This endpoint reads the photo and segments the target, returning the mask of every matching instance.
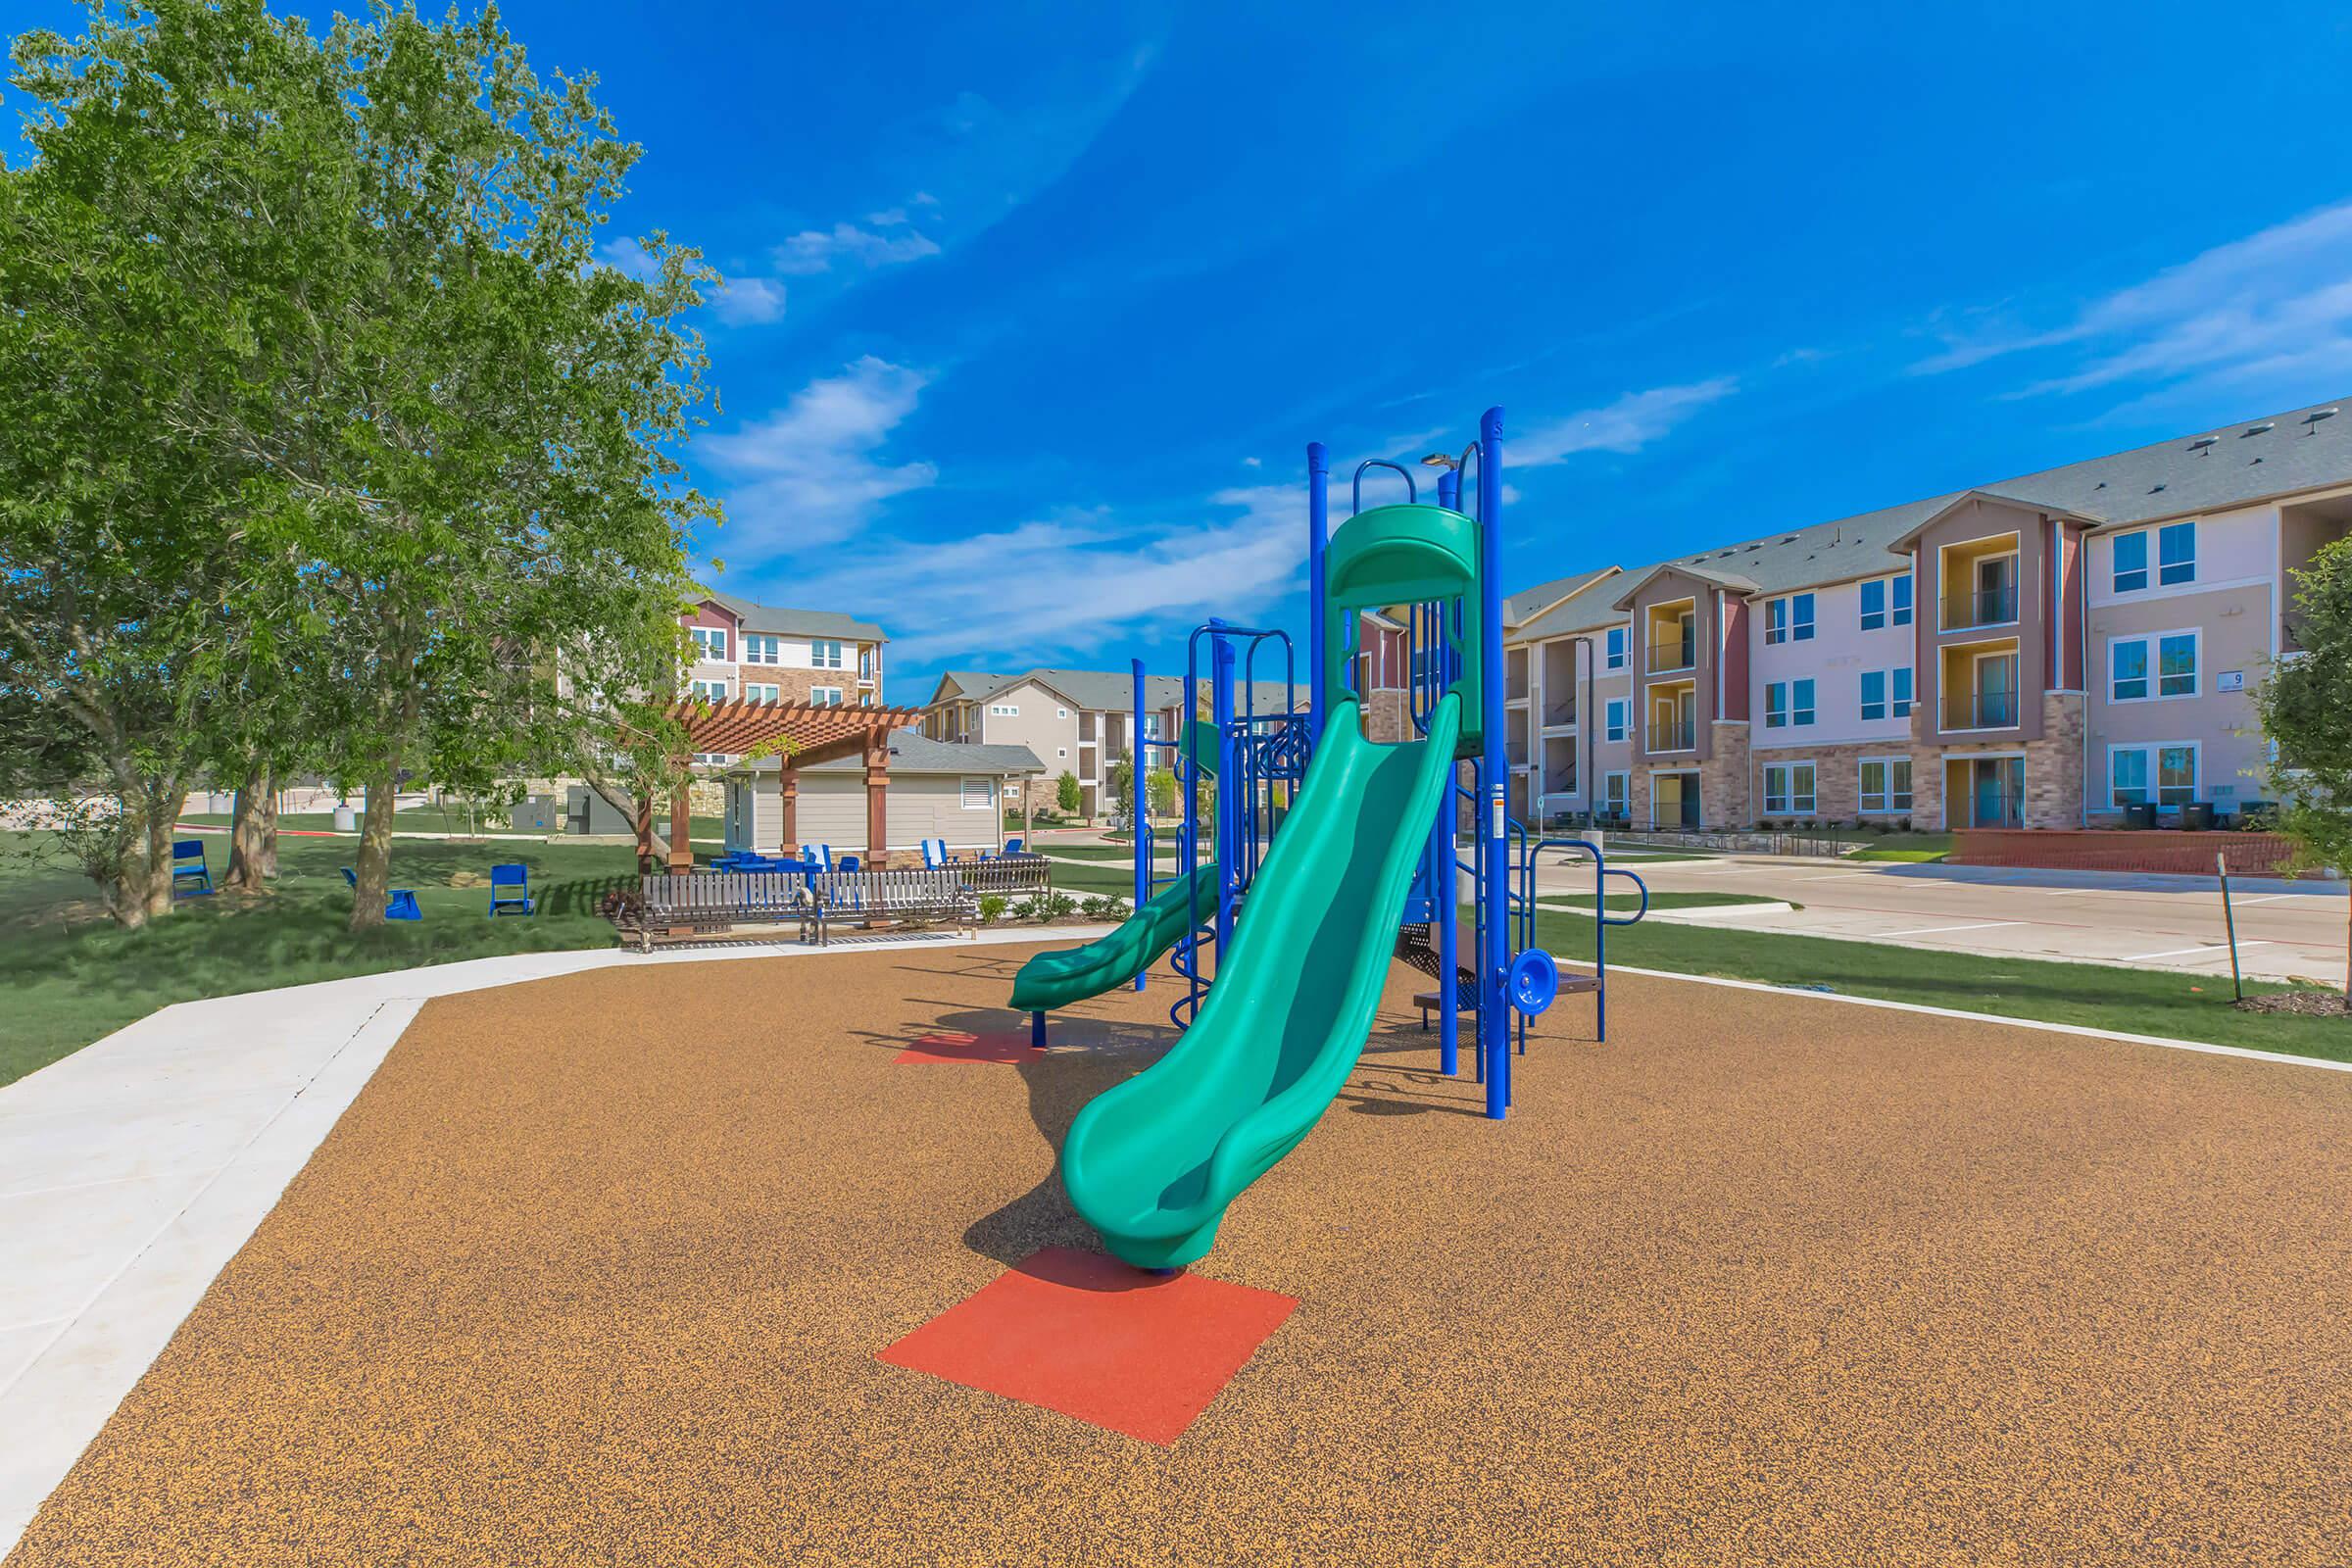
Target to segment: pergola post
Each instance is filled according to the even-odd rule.
[[[641,875],[651,874],[655,863],[655,849],[653,833],[653,798],[651,792],[640,792],[634,800],[634,824],[639,871]]]
[[[787,761],[780,769],[781,836],[780,853],[789,856],[797,853],[799,842],[797,820],[798,769]]]
[[[691,847],[690,807],[690,785],[683,781],[674,787],[671,798],[668,866],[671,875],[682,875],[692,869],[693,858]]]
[[[884,869],[889,863],[888,835],[888,748],[886,731],[869,732],[864,757],[867,816],[867,866]]]

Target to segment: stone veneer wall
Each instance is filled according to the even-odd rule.
[[[2027,746],[2026,781],[2022,814],[2028,828],[2079,828],[2082,826],[2084,698],[2082,693],[2054,691],[2042,695],[2043,738]]]
[[[1752,824],[1757,801],[1751,798],[1750,726],[1746,721],[1718,720],[1713,723],[1710,756],[1699,765],[1701,825],[1708,828],[1742,827]]]
[[[1754,808],[1757,819],[1770,815],[1776,820],[1813,820],[1843,823],[1857,819],[1889,822],[1910,818],[1916,824],[1932,821],[1933,804],[1923,808],[1920,799],[1922,768],[1936,766],[1932,758],[1923,764],[1920,754],[1910,746],[1884,743],[1851,744],[1756,750],[1751,770],[1755,790]],[[1913,772],[1913,805],[1908,808],[1873,812],[1864,818],[1860,805],[1860,763],[1864,759],[1910,760]],[[1816,806],[1812,812],[1767,812],[1764,808],[1762,769],[1768,764],[1807,761],[1815,765]]]

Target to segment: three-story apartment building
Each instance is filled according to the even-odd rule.
[[[2291,571],[2352,529],[2352,419],[2324,404],[1969,490],[1707,550],[1628,571],[1611,567],[1533,588],[1507,601],[1509,755],[1518,808],[1533,817],[1599,811],[1639,823],[1741,826],[1764,820],[1909,820],[1920,826],[2075,826],[2115,821],[2128,807],[2209,803],[2225,813],[2260,797],[2263,755],[2249,697],[2270,661],[2296,655]]]
[[[682,619],[693,642],[693,660],[682,676],[684,692],[718,704],[740,701],[864,707],[882,706],[885,635],[880,627],[838,612],[767,607],[718,591],[706,591]]]

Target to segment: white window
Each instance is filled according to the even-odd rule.
[[[692,696],[715,704],[727,702],[728,686],[724,679],[709,680],[698,679],[691,682]]]
[[[780,700],[780,686],[772,683],[747,683],[744,688],[744,700],[751,703],[777,704]]]
[[[844,667],[843,645],[839,640],[815,640],[810,643],[812,668],[839,669]]]
[[[960,799],[962,809],[985,809],[995,806],[995,785],[992,779],[985,777],[965,777],[960,780]]]
[[[1018,716],[1020,710],[1017,705],[992,704],[989,710],[992,716]]]
[[[1913,704],[1912,669],[1907,666],[1886,671],[1864,671],[1860,678],[1860,717],[1865,720],[1908,717]]]
[[[1765,790],[1764,811],[1769,815],[1809,814],[1816,810],[1816,770],[1812,762],[1766,765],[1764,770]]]
[[[1057,707],[1056,711],[1057,718],[1061,719],[1065,719],[1069,717],[1069,713],[1067,708]]]
[[[1629,809],[1629,773],[1625,771],[1610,771],[1603,774],[1603,807],[1606,812],[1612,815],[1625,815]]]
[[[697,753],[692,755],[692,761],[699,765],[727,765],[737,760],[732,754]]]
[[[695,626],[690,628],[690,634],[697,651],[697,660],[721,662],[728,662],[729,632],[725,627]]]
[[[743,640],[743,659],[745,662],[773,665],[781,664],[781,639],[775,635],[746,634]]]
[[[1886,813],[1907,812],[1912,809],[1912,762],[1908,757],[1861,759],[1859,766],[1859,809],[1864,813]]]
[[[2109,646],[2110,701],[2122,703],[2160,698],[2193,697],[2199,687],[2200,632],[2190,630],[2110,639]]]
[[[1865,580],[1860,586],[1860,629],[1867,630],[1908,625],[1912,622],[1913,584],[1911,574],[1905,573],[1894,577]]]
[[[843,688],[836,686],[811,687],[809,702],[815,706],[843,706]]]
[[[1160,738],[1160,714],[1156,712],[1148,712],[1142,716],[1141,727],[1142,737],[1147,740],[1156,740]]]
[[[1610,699],[1606,704],[1604,736],[1607,741],[1620,742],[1627,739],[1629,728],[1630,701],[1626,699]]]
[[[2162,743],[2154,745],[2114,747],[2110,749],[2111,804],[2117,808],[2151,802],[2167,808],[2187,804],[2196,799],[2199,774],[2199,747],[2194,743]]]
[[[2184,584],[2195,581],[2197,549],[2196,525],[2194,519],[2166,525],[2158,531],[2158,581],[2161,586]]]
[[[2113,557],[2112,587],[2114,592],[2121,593],[2144,590],[2148,585],[2147,531],[2139,531],[2116,535],[2112,544]]]
[[[1766,687],[1766,728],[1810,726],[1815,720],[1816,682],[1810,678],[1771,684]]]
[[[1608,628],[1606,632],[1604,665],[1606,669],[1620,669],[1627,666],[1629,629],[1621,625]]]
[[[874,647],[869,644],[859,644],[858,654],[858,676],[861,683],[870,682],[874,677]]]
[[[1815,596],[1808,592],[1767,601],[1765,641],[1770,644],[1808,640],[1815,636]]]
[[[1067,748],[1057,748],[1057,759],[1065,759],[1069,756]]]

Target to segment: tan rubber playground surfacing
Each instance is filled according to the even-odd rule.
[[[1019,1028],[1001,1004],[1024,949],[979,947],[613,969],[434,1001],[35,1521],[9,1567],[58,1564],[1964,1563],[2319,1563],[2341,1559],[2352,1524],[2352,1076],[1632,976],[1613,982],[1611,1044],[1592,1046],[1585,999],[1563,1002],[1523,1059],[1513,1119],[1484,1122],[1473,1083],[1438,1080],[1403,968],[1351,1087],[1305,1145],[1236,1206],[1201,1273],[1299,1300],[1181,1440],[1162,1447],[875,1358],[1042,1246],[1094,1247],[1053,1179],[1054,1149],[1079,1104],[1166,1048],[1168,981],[1078,1008],[1046,1060],[899,1064],[918,1036]]]

